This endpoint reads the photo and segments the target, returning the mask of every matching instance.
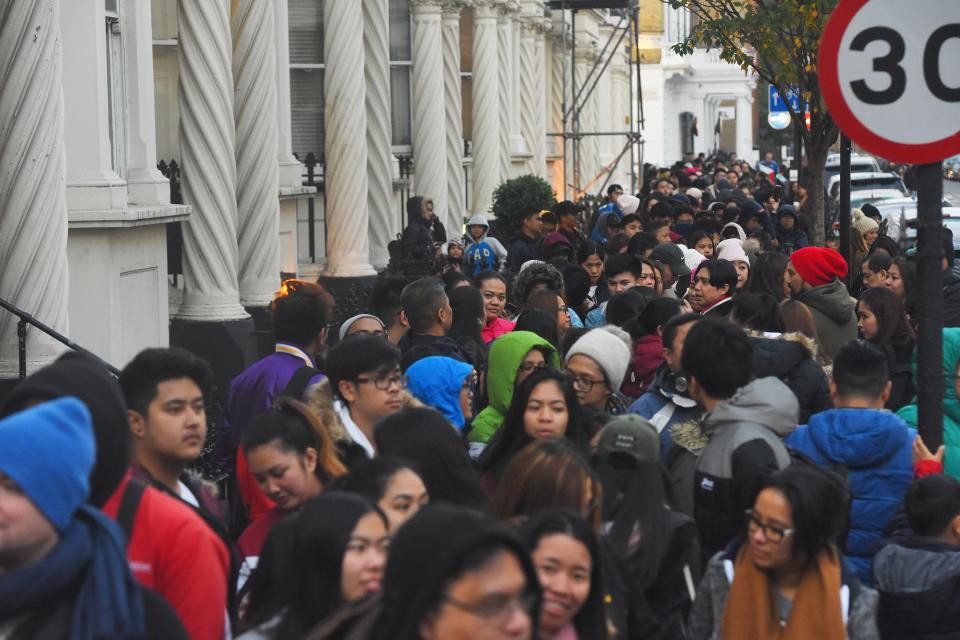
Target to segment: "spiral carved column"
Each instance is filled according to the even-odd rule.
[[[238,266],[235,137],[233,105],[233,81],[231,69],[231,32],[226,1],[222,0],[199,2],[180,0],[178,7],[179,26],[180,140],[182,159],[182,190],[185,203],[194,207],[189,222],[184,225],[184,299],[177,316],[182,319],[213,320],[243,319],[248,316],[239,303],[237,270]]]
[[[365,56],[362,39],[363,19],[361,3],[356,0],[325,0],[323,4],[324,15],[325,165],[325,176],[328,259],[325,275],[332,277],[350,277],[376,275],[369,262],[368,162],[366,141],[367,129],[365,86],[363,81]]]
[[[412,55],[413,70],[412,89],[413,113],[413,145],[415,168],[415,190],[417,194],[434,199],[434,212],[445,224],[448,219],[445,134],[444,92],[442,26],[442,0],[412,0],[410,4],[413,16]]]
[[[548,120],[549,131],[560,134],[563,130],[563,115],[566,66],[562,35],[556,33],[551,35],[551,78],[549,95],[547,100]],[[553,136],[551,140],[550,154],[554,156],[553,165],[553,177],[552,182],[557,192],[557,198],[565,199],[567,181],[564,172],[564,163],[567,146],[562,136]]]
[[[473,196],[472,209],[474,213],[488,213],[492,202],[492,194],[500,182],[500,112],[498,66],[498,0],[476,0],[474,7],[472,119],[473,123],[472,139],[473,149]]]
[[[447,203],[448,214],[444,222],[449,238],[458,235],[463,226],[463,215],[466,210],[463,159],[463,139],[462,116],[460,38],[460,9],[466,4],[461,0],[448,0],[444,3],[442,19],[444,107],[445,115]]]
[[[278,128],[275,74],[276,64],[274,9],[263,0],[233,0],[231,22],[233,37],[234,108],[236,123],[237,190],[239,263],[239,287],[241,303],[246,306],[268,306],[280,284],[279,241]]]
[[[0,295],[60,332],[67,332],[67,212],[65,186],[64,117],[61,77],[62,63],[58,0],[0,0],[0,230]],[[16,377],[18,368],[17,318],[3,311],[0,315],[0,378]],[[49,363],[61,349],[34,328],[27,332],[28,372]]]
[[[387,245],[399,233],[393,213],[393,157],[391,152],[392,132],[389,54],[389,0],[362,0],[363,18],[363,42],[365,59],[364,72],[367,126],[366,130],[368,189],[370,261],[376,267],[385,267],[389,260]]]
[[[540,13],[522,17],[521,26],[520,77],[521,103],[521,129],[531,156],[526,165],[527,173],[543,177],[545,173],[546,151],[546,113],[544,107],[545,98],[544,29],[542,11],[542,6]]]
[[[498,50],[497,48],[499,79],[498,105],[499,113],[499,163],[500,181],[510,180],[512,173],[511,142],[511,124],[513,116],[513,84],[514,44],[512,28],[515,13],[513,4],[508,0],[500,5],[498,23]]]

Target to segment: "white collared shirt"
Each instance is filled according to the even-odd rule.
[[[353,441],[364,449],[368,458],[374,458],[376,454],[373,446],[365,434],[357,425],[353,420],[350,414],[348,406],[347,406],[339,400],[335,400],[334,407],[337,412],[346,431]]]

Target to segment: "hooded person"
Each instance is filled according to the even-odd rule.
[[[518,378],[524,379],[537,368],[549,366],[559,369],[560,359],[557,350],[550,342],[534,333],[525,331],[513,331],[498,338],[491,343],[486,380],[486,393],[489,404],[474,418],[471,429],[467,437],[473,458],[479,456],[485,446],[501,427],[513,398],[514,391],[518,385]]]
[[[847,265],[842,256],[834,250],[821,247],[807,247],[791,254],[787,272],[792,298],[805,304],[812,312],[822,351],[832,359],[843,345],[857,338],[857,328],[856,305],[841,279],[847,274]]]
[[[461,432],[472,416],[472,405],[474,393],[470,387],[475,387],[476,375],[472,365],[451,358],[440,356],[431,356],[419,360],[410,366],[405,373],[408,379],[407,388],[415,397],[425,404],[437,409],[455,427]]]
[[[799,406],[795,395],[782,381],[771,377],[751,380],[752,347],[744,331],[726,320],[708,318],[695,323],[685,337],[681,359],[683,370],[689,377],[690,394],[705,411],[702,421],[702,428],[707,440],[695,469],[694,510],[704,554],[709,556],[723,549],[741,529],[744,510],[750,507],[761,482],[767,475],[790,464],[790,457],[783,440],[798,424]]]
[[[745,287],[749,277],[750,263],[749,258],[744,249],[744,242],[734,239],[727,239],[722,241],[716,246],[715,259],[722,259],[733,263],[737,271],[737,283],[736,288],[738,292]]]
[[[735,222],[730,222],[722,227],[721,233],[721,237],[725,239],[732,238],[739,238],[741,242],[747,239],[747,235],[741,225]]]
[[[559,232],[554,232],[546,235],[541,242],[540,253],[540,258],[545,262],[549,262],[555,258],[562,258],[572,263],[575,259],[574,248],[568,238]]]
[[[944,470],[948,474],[960,480],[960,398],[958,370],[960,366],[960,328],[944,328],[942,334],[943,356],[943,375],[946,382],[943,403],[943,416]],[[912,403],[901,408],[897,413],[909,426],[919,428],[918,403],[916,397]],[[919,370],[915,359],[913,367],[915,383],[919,386]]]
[[[482,214],[476,214],[468,220],[466,227],[467,232],[464,237],[465,245],[465,271],[474,276],[486,271],[497,271],[507,256],[507,251],[498,239],[488,236],[489,224],[486,217]]]
[[[787,204],[782,204],[778,211],[778,224],[776,236],[783,252],[789,255],[793,251],[809,246],[809,241],[807,235],[800,226],[800,221],[797,213],[793,205]]]
[[[3,552],[0,556],[0,628],[4,638],[146,638],[146,627],[143,593],[127,566],[122,531],[101,512],[86,503],[90,492],[89,478],[94,465],[96,451],[90,412],[81,401],[71,396],[45,402],[0,420],[0,479],[2,483],[4,521]]]
[[[131,469],[132,439],[125,403],[118,382],[103,365],[81,354],[68,352],[53,363],[34,372],[13,389],[0,409],[0,416],[9,415],[37,403],[66,396],[78,397],[90,412],[98,455],[90,475],[89,503],[119,523],[128,538],[126,554],[134,576],[142,585],[162,596],[173,608],[191,637],[222,637],[226,627],[225,613],[228,609],[228,585],[231,573],[231,554],[219,537],[190,506],[134,479]],[[159,598],[147,591],[147,615],[152,616]],[[133,506],[125,519],[120,517],[120,506],[126,497]]]
[[[400,242],[404,261],[403,270],[407,275],[429,275],[436,271],[436,246],[433,233],[434,223],[432,216],[426,214],[424,207],[424,198],[420,196],[413,196],[406,203],[408,222],[401,235]]]
[[[444,638],[472,638],[489,629],[489,617],[476,614],[479,609],[499,618],[505,637],[531,638],[537,628],[541,597],[538,575],[521,540],[513,531],[474,511],[449,505],[430,504],[408,521],[393,538],[383,582],[382,611],[369,636],[370,640],[418,640],[425,637]]]

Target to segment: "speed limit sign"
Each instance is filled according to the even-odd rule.
[[[960,152],[960,0],[841,0],[826,26],[821,43],[819,58],[820,83],[827,107],[837,125],[853,140],[872,153],[890,160],[912,163],[936,162]]]

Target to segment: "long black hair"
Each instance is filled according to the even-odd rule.
[[[271,608],[251,613],[249,620],[251,625],[261,624],[284,611],[282,619],[274,637],[280,640],[302,638],[319,622],[326,618],[344,604],[341,585],[343,558],[351,535],[360,519],[370,513],[375,513],[383,520],[384,528],[389,528],[386,518],[377,507],[364,498],[357,495],[331,491],[307,501],[297,516],[292,538],[292,547],[286,550],[294,560],[287,565],[289,572],[286,578],[287,587],[277,609]]]
[[[784,275],[787,268],[788,258],[780,252],[767,252],[761,254],[751,268],[749,279],[746,285],[747,293],[761,293],[773,296],[779,303],[785,299],[784,284]]]
[[[885,287],[873,287],[865,290],[861,295],[857,303],[858,311],[861,304],[866,305],[877,319],[878,335],[872,342],[883,345],[898,345],[908,344],[916,340],[916,335],[907,317],[904,305],[893,291]]]
[[[565,535],[583,544],[588,550],[591,560],[590,589],[587,598],[572,620],[579,638],[607,638],[607,625],[604,601],[604,589],[601,571],[601,560],[598,540],[588,523],[578,513],[565,509],[551,509],[539,513],[531,517],[522,528],[521,535],[529,551],[532,555],[543,538],[553,535]]]
[[[550,368],[535,372],[526,379],[515,392],[501,427],[489,444],[480,459],[480,470],[490,473],[493,480],[497,482],[511,459],[533,439],[525,431],[525,414],[528,401],[536,387],[543,383],[554,382],[559,386],[566,402],[568,414],[568,421],[565,437],[586,454],[589,450],[589,441],[586,433],[585,420],[570,377],[566,373]]]
[[[481,336],[482,329],[486,321],[483,296],[478,289],[472,286],[460,286],[449,292],[448,297],[453,313],[453,320],[447,335],[455,340],[477,370],[481,371],[486,368],[487,354],[487,348]]]
[[[443,502],[475,508],[482,508],[487,500],[463,442],[444,417],[437,411],[427,408],[403,409],[383,419],[375,428],[374,439],[381,455],[392,455],[408,460],[415,464],[430,496],[431,502]]]

